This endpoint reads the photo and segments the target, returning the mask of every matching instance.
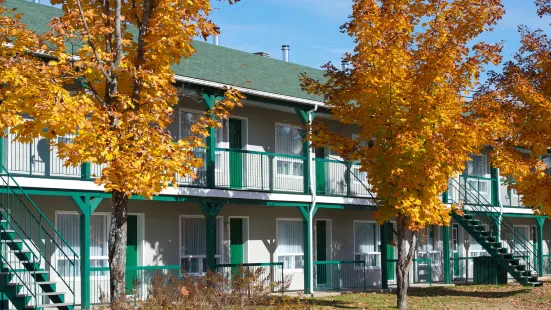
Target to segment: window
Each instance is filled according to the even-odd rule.
[[[181,217],[181,221],[180,228],[181,232],[180,245],[181,249],[180,253],[181,267],[183,271],[189,274],[201,275],[207,271],[206,254],[206,219],[202,217]],[[223,223],[222,218],[217,218],[215,231],[216,237],[216,251],[215,256],[217,264],[221,263],[222,243],[222,238],[221,236]]]
[[[282,262],[284,265],[284,269],[291,270],[296,270],[304,268],[304,249],[303,245],[304,241],[303,236],[303,224],[301,220],[277,220],[277,252],[278,262]]]
[[[203,115],[203,112],[191,111],[180,109],[180,131],[179,135],[180,139],[195,135],[192,131],[192,125],[196,124]],[[228,122],[224,119],[222,122],[222,127],[216,129],[216,137],[217,147],[223,148],[227,147],[229,136]]]
[[[482,154],[480,155],[470,155],[471,159],[472,160],[467,162],[466,167],[464,173],[470,176],[473,176],[484,177],[490,174],[490,167],[488,163],[487,156]]]
[[[379,227],[375,222],[360,222],[356,221],[354,224],[354,260],[358,260],[365,261],[367,267],[380,267],[380,252],[379,248],[380,244]]]
[[[110,216],[106,214],[92,214],[90,221],[91,230],[90,235],[90,257],[91,267],[108,267],[108,239],[110,220]],[[75,213],[58,213],[56,216],[56,222],[58,231],[75,253],[80,253],[80,222],[79,215]],[[56,255],[57,263],[57,269],[61,276],[70,276],[73,271],[73,266],[69,264],[66,255],[72,260],[71,252],[64,242],[57,240],[63,252],[59,251]],[[77,277],[80,277],[80,259],[76,258],[75,268]]]
[[[430,262],[433,266],[442,264],[441,263],[442,258],[441,251],[438,246],[438,242],[439,238],[438,229],[436,226],[431,225],[431,226],[426,227],[423,233],[420,244],[419,252],[417,253],[417,257],[424,259],[429,258]],[[429,263],[428,260],[425,262],[421,262],[420,265],[424,265]]]
[[[488,256],[490,256],[489,255],[485,249],[469,234],[469,257]],[[487,224],[482,224],[482,227],[483,225],[485,231],[489,231],[489,225]]]
[[[303,156],[303,145],[304,131],[302,128],[283,124],[276,124],[276,153],[280,154],[296,156]],[[303,177],[303,160],[298,158],[282,157],[276,157],[276,164],[277,174],[300,177]]]

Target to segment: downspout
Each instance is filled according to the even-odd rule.
[[[310,248],[308,249],[310,257],[309,266],[311,272],[309,280],[310,284],[311,294],[314,288],[313,284],[314,260],[313,246],[314,248],[313,239],[313,218],[317,200],[315,184],[314,179],[315,178],[314,169],[311,167],[309,171],[310,175],[311,205],[309,211],[309,228]],[[314,109],[308,111],[308,123],[310,127],[312,123],[312,113],[317,111],[318,105],[315,105]],[[311,148],[309,142],[309,147],[307,153],[306,159],[311,165],[312,161]],[[311,130],[311,127],[308,128]]]
[[[500,173],[499,168],[496,168],[496,176],[497,180],[496,189],[497,200],[499,208],[498,223],[496,241],[500,243],[501,229],[501,225],[503,214],[503,205],[501,199],[501,188]]]

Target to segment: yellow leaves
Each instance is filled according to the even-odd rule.
[[[41,136],[52,140],[70,137],[70,142],[57,142],[58,154],[74,167],[84,162],[107,165],[95,182],[105,187],[106,191],[122,191],[128,195],[137,194],[149,198],[160,193],[165,187],[177,184],[177,176],[193,176],[202,163],[201,159],[195,157],[194,149],[204,145],[201,137],[192,137],[175,142],[167,128],[173,121],[174,105],[178,104],[178,93],[174,84],[174,74],[169,67],[195,52],[191,43],[198,34],[208,35],[216,32],[214,25],[206,19],[211,9],[209,0],[185,1],[157,1],[150,12],[147,32],[143,33],[139,42],[134,30],[138,28],[145,2],[131,3],[123,2],[121,21],[122,50],[118,59],[115,50],[115,19],[105,14],[97,2],[81,1],[84,16],[90,32],[85,31],[79,9],[74,1],[54,0],[53,4],[61,4],[65,14],[51,22],[52,30],[40,36],[26,29],[11,12],[3,7],[0,0],[0,44],[10,43],[13,47],[0,49],[0,101],[0,135],[8,127],[22,142]],[[195,130],[198,136],[208,135],[207,126],[219,127],[219,119],[227,119],[232,109],[240,105],[241,94],[232,88],[225,90],[225,97],[206,114]],[[58,58],[47,63],[28,53],[38,47],[55,47],[51,51],[43,50]],[[63,53],[69,49],[65,45],[68,41],[87,42],[79,48],[71,46],[72,58]],[[141,44],[144,52],[137,50]]]
[[[416,230],[430,224],[448,224],[450,208],[441,203],[440,196],[446,189],[448,180],[455,171],[461,171],[468,153],[477,153],[488,140],[489,123],[480,125],[465,116],[471,115],[463,95],[464,89],[471,89],[483,66],[499,58],[499,46],[470,43],[486,28],[494,24],[503,14],[502,6],[497,0],[470,1],[389,1],[359,0],[354,2],[352,18],[343,28],[357,41],[354,53],[348,57],[352,68],[345,72],[330,65],[325,66],[328,81],[324,84],[303,76],[301,84],[304,90],[324,96],[334,118],[344,124],[356,124],[359,128],[359,136],[353,139],[343,137],[321,126],[315,126],[313,139],[318,146],[327,145],[346,159],[359,161],[363,170],[368,172],[369,183],[379,200],[376,218],[380,222],[404,215],[408,220],[408,228]]]

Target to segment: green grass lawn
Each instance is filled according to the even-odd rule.
[[[410,288],[408,301],[410,309],[539,309],[551,309],[551,283],[544,283],[544,287],[529,288],[514,284],[508,285],[465,285],[441,287]],[[393,309],[396,304],[396,298],[394,294],[378,293],[350,293],[338,296],[301,300],[299,307],[314,309]]]

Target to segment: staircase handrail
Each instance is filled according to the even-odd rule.
[[[74,276],[76,276],[76,259],[79,257],[73,249],[52,224],[34,202],[21,187],[2,164],[0,164],[0,178],[4,184],[3,185],[9,193],[12,193],[13,195],[29,214],[31,219],[43,230],[44,236],[47,236],[55,247],[55,251],[62,255],[74,270]],[[70,292],[74,294],[75,292],[74,287],[71,286],[66,278],[60,274],[54,262],[49,261],[47,257],[40,250],[40,246],[34,242],[32,236],[29,236],[25,230],[17,221],[12,214],[6,212],[7,215],[18,228],[30,241],[38,250],[39,254],[39,263],[43,259],[67,287]],[[14,190],[10,184],[11,180],[19,191],[31,204],[40,217],[39,221],[27,205],[21,198],[18,193]],[[49,227],[55,234],[66,248],[70,250],[69,255],[64,251],[62,247],[52,235],[48,231],[45,227]],[[27,247],[30,247],[25,243],[24,238],[20,237]],[[16,229],[13,230],[20,236]],[[7,182],[5,178],[1,176],[7,176]],[[35,253],[29,248],[33,254]],[[46,225],[43,225],[44,221]],[[73,256],[70,256],[71,252]]]
[[[472,211],[478,216],[487,224],[492,231],[494,223],[487,217],[495,217],[492,215],[500,212],[490,203],[482,196],[478,198],[484,199],[486,203],[481,204],[477,204],[477,207],[488,208],[489,206],[496,211],[487,211],[489,210],[481,211],[480,210]],[[515,237],[514,228],[512,224],[503,217],[500,222],[502,228],[500,232],[502,234],[503,228]],[[512,242],[512,251],[526,251],[535,256],[534,252],[525,244],[525,248],[520,247],[516,242]],[[460,191],[461,184],[454,178],[452,178],[453,182],[452,187],[457,190]],[[533,266],[530,260],[526,260],[526,264],[531,270],[529,271],[536,271],[535,266]],[[521,235],[528,244],[532,244],[527,238]],[[466,190],[465,195],[469,194],[474,197],[474,196],[471,192]],[[459,188],[454,187],[456,182]],[[468,182],[465,182],[465,186],[467,186]],[[453,202],[457,204],[459,203],[454,201]],[[514,253],[510,253],[514,255]]]
[[[20,192],[30,203],[34,208],[36,212],[40,215],[40,217],[44,219],[47,225],[51,228],[64,244],[71,252],[76,258],[80,258],[68,243],[59,232],[38,207],[34,202],[21,187],[4,166],[0,163],[0,176],[3,175],[2,171],[7,175],[10,180],[14,182]],[[48,235],[60,249],[64,255],[68,256],[61,248],[57,243],[53,237],[45,230]],[[10,187],[11,192],[15,195],[22,204],[26,207],[26,205],[20,198],[16,192]],[[33,218],[38,222],[39,222],[37,218],[31,213],[30,213]]]

